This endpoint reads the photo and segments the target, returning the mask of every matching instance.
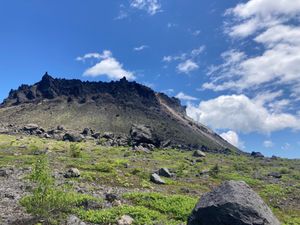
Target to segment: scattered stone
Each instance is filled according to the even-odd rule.
[[[84,139],[83,138],[81,134],[73,133],[67,133],[63,136],[63,140],[65,141],[76,142],[80,142]]]
[[[106,194],[105,195],[105,200],[111,203],[119,199],[118,195],[112,193],[108,193]]]
[[[64,131],[65,130],[63,126],[62,125],[58,125],[57,128],[57,130],[62,131]]]
[[[200,175],[209,175],[210,171],[211,170],[202,170],[200,173]]]
[[[161,178],[158,174],[154,173],[152,175],[151,173],[150,180],[150,181],[156,184],[165,184],[165,181],[162,179]]]
[[[282,175],[278,172],[270,172],[268,175],[268,176],[273,177],[278,179],[282,178]]]
[[[23,129],[26,131],[31,131],[39,129],[39,126],[36,124],[29,124],[25,125]]]
[[[279,221],[275,217],[270,209],[256,193],[243,181],[225,181],[223,184],[211,192],[203,195],[190,216],[187,225],[206,225],[219,224],[242,225],[280,225]]]
[[[92,129],[88,128],[84,128],[84,129],[81,134],[85,136],[90,136],[94,133]]]
[[[64,175],[65,178],[76,178],[80,177],[80,171],[76,168],[70,168]]]
[[[0,169],[0,177],[5,177],[9,176],[9,172],[8,174],[7,170],[3,169]]]
[[[195,152],[194,150],[193,156],[196,157],[204,157],[207,155],[205,153],[200,150],[196,150]]]
[[[102,136],[101,135],[98,131],[97,133],[92,134],[92,137],[96,139],[98,139]]]
[[[104,134],[102,136],[103,138],[108,139],[113,139],[114,138],[114,134],[110,132],[104,132]]]
[[[88,199],[84,200],[85,201],[81,202],[79,206],[81,206],[86,210],[97,210],[102,208],[102,206],[99,202],[92,200],[86,200]]]
[[[252,156],[255,158],[264,158],[264,155],[260,152],[252,152],[251,155]]]
[[[133,218],[128,215],[123,215],[117,222],[118,225],[129,225],[133,224],[134,220]]]
[[[66,223],[66,225],[86,225],[86,223],[82,222],[79,218],[74,215],[70,215]]]
[[[165,177],[168,177],[169,178],[173,176],[172,172],[171,174],[170,171],[166,168],[161,168],[160,170],[159,168],[158,175]]]

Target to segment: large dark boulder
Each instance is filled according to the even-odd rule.
[[[142,143],[155,144],[157,142],[155,137],[154,136],[150,127],[145,125],[139,124],[140,125],[133,124],[130,131],[130,136],[132,141],[134,145],[138,145]]]
[[[226,181],[220,186],[209,193],[203,195],[190,216],[188,220],[188,225],[280,225],[279,221],[275,217],[270,209],[258,195],[243,181]]]
[[[67,133],[63,136],[63,140],[65,141],[76,142],[81,142],[83,140],[83,136],[80,134],[73,132],[69,132]]]

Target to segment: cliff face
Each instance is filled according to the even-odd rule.
[[[111,82],[85,82],[78,80],[55,79],[46,73],[39,82],[33,85],[22,85],[16,90],[10,91],[9,95],[0,106],[0,121],[3,123],[11,123],[23,125],[29,123],[36,123],[46,128],[50,128],[59,125],[63,125],[71,129],[80,129],[88,127],[101,131],[110,131],[116,133],[128,134],[132,124],[144,124],[151,127],[163,142],[169,140],[173,143],[187,146],[202,147],[209,150],[216,151],[224,151],[224,149],[238,150],[203,125],[195,123],[186,116],[185,109],[177,98],[171,98],[164,94],[155,92],[151,89],[135,82],[129,82],[124,78],[119,81]]]

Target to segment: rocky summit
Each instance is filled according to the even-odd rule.
[[[182,149],[199,149],[204,151],[230,153],[231,152],[238,152],[239,150],[224,140],[218,135],[203,125],[196,123],[187,117],[184,106],[181,105],[179,100],[173,97],[171,98],[162,93],[158,93],[147,87],[135,82],[128,82],[125,77],[119,81],[105,82],[92,82],[77,80],[55,79],[47,73],[42,78],[42,80],[33,85],[22,85],[16,90],[11,90],[8,96],[0,106],[0,120],[4,127],[9,131],[9,126],[16,130],[15,126],[24,126],[28,124],[36,124],[46,130],[52,130],[58,126],[62,126],[73,131],[81,131],[87,127],[101,133],[108,132],[118,135],[137,135],[136,130],[140,131],[141,137],[135,136],[133,141],[138,143],[142,139],[142,141],[156,146],[171,147],[176,147]],[[133,127],[134,124],[139,125],[143,125],[143,131],[140,126]],[[73,138],[69,135],[67,139]],[[150,130],[152,136],[149,137]]]

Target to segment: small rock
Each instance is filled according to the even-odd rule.
[[[6,171],[8,170],[0,169],[0,177],[6,177],[10,174]]]
[[[84,139],[83,138],[81,134],[73,133],[67,133],[63,136],[63,140],[65,141],[76,142],[80,142]]]
[[[86,223],[82,222],[79,218],[74,215],[70,215],[66,223],[66,225],[86,225]]]
[[[111,203],[117,200],[118,200],[119,197],[115,194],[111,193],[107,193],[106,195],[105,193],[105,200]]]
[[[282,178],[282,176],[279,172],[271,172],[267,175],[278,179]]]
[[[154,173],[152,175],[151,173],[150,180],[150,181],[156,184],[165,184],[165,181],[161,179],[161,178],[158,174]]]
[[[205,153],[199,150],[195,150],[197,151],[194,151],[193,156],[196,157],[204,157],[207,155]]]
[[[118,225],[129,225],[133,224],[134,220],[133,218],[128,215],[123,215],[117,222]]]
[[[76,178],[80,177],[80,171],[76,168],[70,168],[64,175],[65,178]]]
[[[97,133],[92,134],[92,137],[96,139],[99,139],[101,135],[98,131]]]
[[[160,176],[167,177],[171,177],[174,175],[171,173],[170,172],[167,168],[162,168],[160,169],[159,169],[158,173]]]
[[[39,126],[36,124],[28,124],[26,125],[22,128],[26,131],[31,131],[39,129]]]

